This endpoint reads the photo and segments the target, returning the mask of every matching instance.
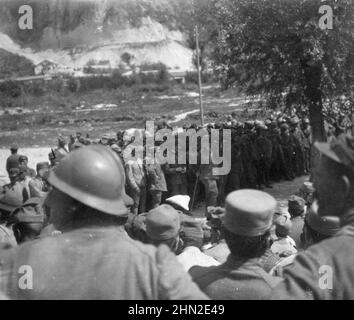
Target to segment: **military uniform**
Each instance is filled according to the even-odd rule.
[[[89,300],[103,299],[146,300],[169,299],[174,300],[193,299],[198,300],[207,298],[197,287],[185,272],[169,249],[165,245],[158,248],[145,245],[130,238],[123,229],[112,227],[101,228],[95,227],[79,229],[53,237],[48,237],[26,243],[16,249],[2,254],[2,267],[0,273],[1,290],[11,299],[18,299]],[[30,265],[33,271],[33,290],[22,290],[18,285],[20,277],[24,275],[17,272],[22,265]]]
[[[133,211],[135,214],[142,213],[146,211],[146,189],[147,185],[145,169],[143,163],[136,161],[129,160],[125,165],[126,179],[127,187],[127,191],[128,195],[132,198],[134,202]]]
[[[292,264],[283,270],[283,275],[284,279],[275,289],[272,294],[272,299],[293,299],[350,300],[354,300],[354,290],[353,286],[354,272],[353,268],[354,262],[354,248],[353,244],[354,240],[354,214],[352,214],[347,223],[337,234],[330,238],[310,247],[305,251],[299,253]],[[327,283],[333,285],[332,289],[328,288],[322,280],[327,275],[330,277]],[[320,283],[324,283],[324,287],[321,287]]]
[[[41,177],[37,176],[36,177],[29,181],[29,186],[30,196],[31,198],[34,197],[44,198],[46,195],[48,191],[48,185]]]
[[[150,196],[150,203],[149,208],[155,208],[161,204],[162,196],[163,193],[167,192],[167,186],[164,173],[159,163],[155,163],[153,164],[148,164],[145,166],[146,170],[147,180],[147,186],[148,192]]]
[[[220,266],[206,268],[200,267],[195,267],[191,268],[190,273],[193,279],[198,285],[211,299],[218,300],[253,300],[268,299],[272,291],[280,281],[280,278],[273,277],[264,270],[259,262],[259,259],[240,259],[230,255],[225,263]]]
[[[20,155],[16,153],[17,154],[13,154],[8,157],[6,163],[6,169],[9,174],[10,169],[13,168],[17,168],[19,167],[19,163]]]
[[[164,169],[167,185],[168,192],[169,196],[182,195],[186,195],[187,193],[187,182],[186,169],[186,165],[170,164],[165,164]]]

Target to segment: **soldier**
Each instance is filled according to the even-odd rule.
[[[323,217],[318,214],[318,205],[315,201],[307,213],[305,217],[303,231],[301,235],[301,239],[303,248],[306,249],[311,246],[327,239],[334,236],[340,229],[340,221],[339,217],[335,216],[327,216]]]
[[[62,160],[63,160],[66,155],[58,151],[57,149],[55,150],[52,149],[50,153],[49,152],[48,156],[51,166],[51,168],[55,168],[61,161]]]
[[[25,175],[30,178],[34,178],[36,175],[36,171],[28,166],[28,157],[23,155],[21,155],[19,159],[19,165],[25,167],[26,170]]]
[[[219,266],[206,268],[198,267],[194,267],[189,271],[193,279],[208,296],[213,299],[223,299],[227,300],[234,299],[238,300],[255,299],[267,299],[273,288],[279,283],[280,279],[271,276],[263,269],[264,262],[263,258],[269,250],[269,243],[270,231],[273,216],[276,206],[276,202],[274,198],[262,192],[254,190],[240,190],[229,194],[226,200],[226,207],[224,228],[225,238],[228,246],[231,252],[226,263]]]
[[[245,124],[245,130],[243,135],[242,135],[240,143],[242,156],[243,166],[243,170],[242,181],[241,183],[243,188],[248,188],[257,189],[257,169],[256,171],[257,157],[258,157],[254,142],[254,121],[246,121]]]
[[[59,135],[58,138],[58,147],[54,150],[58,153],[64,156],[67,155],[68,151],[66,148],[66,144],[65,139],[63,136]]]
[[[2,187],[2,193],[10,193],[13,198],[17,198],[19,203],[23,203],[29,199],[29,189],[27,188],[25,175],[21,172],[20,168],[14,168],[10,169],[10,183]]]
[[[318,205],[318,213],[319,217],[337,216],[340,220],[340,229],[334,236],[313,245],[297,255],[292,266],[285,269],[283,274],[284,280],[273,291],[273,299],[305,299],[328,300],[332,299],[345,300],[354,300],[354,272],[353,268],[354,260],[353,232],[354,226],[353,220],[354,206],[354,137],[343,135],[331,143],[315,143],[315,147],[319,150],[322,155],[319,166],[315,171],[314,184],[317,193]]]
[[[10,225],[9,226],[10,215],[12,211],[22,204],[22,199],[20,199],[16,193],[10,190],[8,190],[0,195],[0,249],[5,249],[17,246],[17,242],[12,229]]]
[[[49,173],[49,163],[47,162],[41,162],[36,164],[38,165],[36,167],[37,173],[36,177],[32,179],[29,183],[29,187],[30,195],[31,199],[33,197],[44,198],[49,190],[49,186],[47,182],[47,178]]]
[[[186,165],[172,164],[166,164],[164,167],[164,171],[166,179],[168,192],[169,196],[180,195],[186,195],[187,193],[187,178],[186,174],[187,170]]]
[[[145,225],[146,223],[146,233],[149,241],[156,246],[163,244],[167,245],[175,254],[179,254],[183,249],[183,242],[179,235],[181,230],[181,221],[179,213],[172,207],[166,204],[154,208],[146,214]]]
[[[271,141],[272,145],[272,155],[270,173],[271,177],[277,182],[281,182],[279,181],[286,176],[286,172],[285,165],[283,149],[282,150],[280,139],[280,131],[275,121],[271,121],[269,125],[269,128],[267,136],[270,141]]]
[[[6,169],[8,174],[11,168],[18,168],[19,164],[19,160],[20,156],[18,153],[18,146],[15,145],[10,148],[11,154],[7,159],[6,164]]]
[[[228,178],[227,190],[230,192],[237,190],[241,188],[241,182],[243,170],[242,152],[241,139],[242,129],[241,125],[237,124],[236,130],[232,133],[232,140],[231,165],[231,169]]]
[[[274,221],[275,227],[275,234],[277,238],[274,240],[271,246],[271,251],[275,254],[281,258],[284,258],[293,255],[297,253],[296,244],[294,240],[289,236],[292,224],[290,219],[287,217],[282,215],[277,217]]]
[[[132,198],[134,202],[133,209],[133,214],[138,214],[146,212],[146,195],[147,189],[146,191],[147,185],[146,174],[143,161],[142,159],[137,159],[137,161],[132,160],[128,160],[125,165],[125,169],[127,181],[127,185],[128,189],[127,188],[128,195]]]
[[[167,192],[167,187],[164,173],[162,169],[160,164],[153,160],[154,163],[150,163],[147,161],[146,165],[145,163],[147,182],[147,189],[149,197],[150,203],[149,209],[152,209],[157,207],[161,204],[162,198],[163,193]]]
[[[272,151],[273,147],[271,141],[267,137],[267,132],[268,128],[262,124],[257,127],[257,137],[255,142],[258,153],[257,170],[257,174],[258,186],[261,190],[263,184],[266,188],[271,188],[270,181],[270,171],[272,156]]]
[[[311,163],[311,153],[312,137],[311,133],[310,122],[308,118],[306,118],[303,123],[303,127],[302,129],[304,137],[303,141],[303,145],[304,149],[303,148],[304,154],[304,170],[306,174],[310,173]]]
[[[293,155],[292,160],[294,173],[298,176],[302,176],[304,173],[304,139],[305,139],[304,135],[302,131],[299,127],[299,120],[296,116],[290,120],[290,136],[291,142],[293,145]]]
[[[209,219],[208,212],[207,208],[211,206],[215,208],[218,204],[218,186],[217,181],[219,177],[213,174],[213,170],[214,166],[211,164],[201,164],[199,167],[199,177],[204,187],[205,195],[205,214],[207,218],[208,219]]]
[[[68,144],[69,153],[70,152],[74,150],[74,145],[76,141],[75,137],[72,133],[70,136],[70,140]]]
[[[14,210],[11,214],[10,220],[13,225],[13,230],[18,244],[21,244],[27,241],[33,240],[39,236],[44,225],[45,221],[45,215],[43,209],[43,200],[39,198],[31,198],[19,207]]]
[[[291,227],[290,236],[295,242],[298,249],[302,248],[301,245],[301,235],[304,223],[304,218],[306,213],[306,209],[305,200],[295,195],[293,195],[289,198],[288,203],[288,211],[291,217],[291,221],[292,225]]]
[[[11,299],[42,299],[65,300],[120,299],[128,300],[157,299],[206,299],[177,261],[175,256],[166,246],[154,247],[132,240],[123,229],[129,211],[125,205],[126,199],[124,188],[125,179],[123,166],[118,157],[108,148],[101,146],[89,146],[70,153],[67,157],[55,170],[51,171],[48,179],[53,188],[45,200],[45,206],[50,213],[50,223],[63,233],[55,237],[51,236],[25,243],[14,250],[2,253],[2,266],[0,272],[0,280],[2,291]],[[24,265],[31,266],[35,279],[31,290],[22,290],[18,284],[23,274],[18,273],[19,268]]]
[[[293,163],[293,158],[294,154],[293,145],[291,142],[289,127],[286,123],[284,123],[280,126],[281,132],[280,139],[280,143],[283,151],[285,164],[286,164],[285,168],[286,170],[285,175],[285,179],[288,180],[292,180],[296,177],[295,176],[292,163]]]

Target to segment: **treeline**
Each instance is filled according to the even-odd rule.
[[[55,78],[49,81],[39,80],[23,82],[9,80],[0,83],[0,96],[11,98],[16,98],[22,95],[28,95],[38,97],[54,91],[64,93],[83,93],[94,90],[101,89],[115,90],[120,88],[129,87],[138,87],[139,91],[161,93],[166,92],[176,83],[169,74],[165,66],[161,66],[157,73],[134,73],[130,76],[123,76],[119,70],[115,71],[109,76],[104,75],[100,76],[84,77],[80,78],[72,77]],[[186,74],[185,79],[187,84],[198,84],[198,77],[196,72],[191,72]],[[214,81],[213,75],[208,74],[204,74],[202,79],[204,84],[209,83]]]

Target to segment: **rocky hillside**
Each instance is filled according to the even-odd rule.
[[[18,11],[19,6],[23,4],[23,0],[0,0],[0,48],[15,54],[21,54],[36,64],[46,59],[68,66],[83,66],[90,60],[102,61],[107,59],[113,67],[122,63],[121,55],[128,52],[132,59],[131,63],[137,65],[147,63],[164,62],[168,67],[186,70],[193,67],[192,58],[193,53],[187,43],[188,36],[187,32],[190,28],[192,8],[192,0],[30,0],[25,3],[32,6],[34,13],[34,30],[20,30],[17,24],[19,16]]]

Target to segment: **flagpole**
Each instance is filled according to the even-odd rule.
[[[195,35],[196,47],[197,67],[198,78],[199,98],[199,104],[200,112],[201,126],[204,126],[204,112],[203,108],[202,89],[202,81],[201,72],[200,59],[199,40],[199,32],[198,23],[195,28]]]

